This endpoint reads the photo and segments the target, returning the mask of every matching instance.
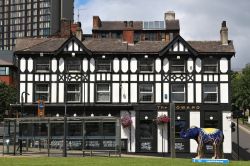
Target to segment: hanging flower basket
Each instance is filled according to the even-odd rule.
[[[156,120],[155,120],[158,125],[162,125],[170,122],[170,118],[166,115],[164,115],[166,114],[162,115],[156,118]]]
[[[132,120],[130,115],[124,115],[121,119],[121,123],[124,128],[130,127],[132,124]]]

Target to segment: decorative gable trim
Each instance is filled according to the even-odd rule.
[[[179,35],[177,36],[164,48],[159,52],[160,56],[164,55],[166,52],[173,53],[190,53],[196,56],[197,54],[198,56],[198,52],[193,48]]]

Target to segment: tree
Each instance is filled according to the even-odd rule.
[[[17,99],[17,89],[11,86],[9,86],[4,83],[0,82],[0,119],[2,119],[4,117],[5,111],[10,109],[10,104],[12,103],[16,103]]]
[[[232,103],[233,103],[239,108],[243,109],[243,110],[245,114],[246,109],[249,109],[250,107],[250,65],[248,64],[242,71],[241,73],[233,73],[232,76],[232,93],[233,91],[232,99]]]

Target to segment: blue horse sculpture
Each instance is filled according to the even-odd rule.
[[[181,130],[180,134],[181,138],[188,139],[195,139],[198,144],[197,152],[198,154],[196,158],[203,158],[204,156],[204,145],[208,144],[213,145],[214,154],[213,159],[218,159],[222,158],[222,151],[221,146],[224,140],[224,136],[222,131],[218,129],[214,128],[199,128],[195,126],[185,130],[187,131]]]

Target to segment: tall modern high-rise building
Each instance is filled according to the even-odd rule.
[[[15,44],[15,39],[17,38],[24,37],[47,36],[55,34],[60,31],[60,20],[62,19],[73,20],[74,6],[74,0],[0,0],[0,50],[12,50]]]

